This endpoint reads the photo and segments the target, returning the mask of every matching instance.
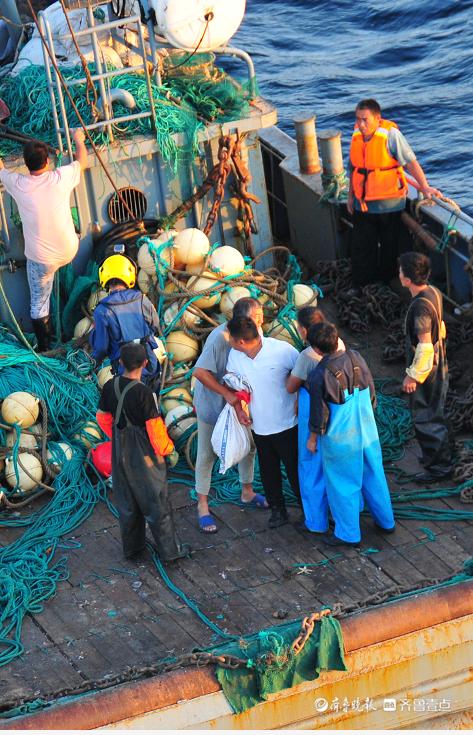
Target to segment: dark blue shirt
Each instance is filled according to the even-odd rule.
[[[354,366],[358,367],[358,386],[361,391],[369,387],[373,409],[376,404],[376,399],[373,379],[370,371],[365,361],[357,351],[351,350],[344,351],[340,350],[329,355],[325,355],[317,366],[308,375],[308,389],[310,397],[310,407],[309,430],[317,434],[323,434],[327,431],[330,415],[329,404],[344,404],[344,390],[348,389],[349,393],[353,393],[354,381]]]

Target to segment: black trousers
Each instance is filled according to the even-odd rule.
[[[416,438],[422,450],[422,458],[425,469],[434,473],[447,474],[452,468],[451,444],[448,424],[445,414],[445,405],[448,388],[448,373],[445,365],[441,363],[435,372],[422,384],[418,384],[416,390],[409,395],[410,405]]]
[[[264,435],[253,434],[258,456],[261,478],[267,501],[272,509],[285,509],[285,503],[282,488],[281,460],[284,465],[290,485],[301,505],[301,501],[298,472],[298,430],[297,426],[276,434]]]
[[[160,463],[155,455],[147,436],[145,428],[129,425],[123,429],[114,428],[112,444],[112,462],[113,498],[118,511],[124,557],[131,557],[144,549],[146,541],[146,523],[148,524],[154,540],[161,560],[173,558],[180,551],[180,543],[174,525],[172,511],[167,489],[167,472],[164,459]]]
[[[401,217],[401,212],[392,212],[380,214],[365,213],[355,210],[353,217],[353,226],[351,248],[352,281],[354,286],[361,287],[377,281],[389,282],[398,272],[398,254]]]

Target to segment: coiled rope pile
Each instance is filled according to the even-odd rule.
[[[94,418],[98,399],[98,389],[92,373],[93,367],[87,354],[71,350],[61,359],[39,358],[4,330],[0,335],[0,399],[15,391],[27,391],[35,393],[44,403],[50,420],[46,428],[49,439],[67,441],[73,448],[72,458],[67,461],[59,457],[60,448],[54,440],[48,444],[54,461],[62,461],[62,470],[53,472],[48,504],[21,516],[16,509],[23,507],[25,498],[30,501],[42,492],[37,490],[29,494],[2,489],[2,497],[7,497],[7,510],[0,511],[0,527],[21,527],[26,530],[12,543],[0,548],[0,665],[6,664],[22,653],[21,632],[25,615],[40,612],[44,601],[54,595],[57,584],[67,578],[66,558],[57,556],[61,538],[77,528],[93,511],[102,491],[102,486],[92,481],[86,469],[86,448],[78,437],[88,419]],[[21,435],[21,427],[16,426],[17,431]]]

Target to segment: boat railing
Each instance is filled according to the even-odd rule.
[[[97,81],[103,114],[103,118],[85,126],[89,131],[104,128],[107,132],[109,141],[113,143],[113,125],[144,118],[150,118],[154,128],[156,123],[155,110],[153,102],[151,82],[147,61],[147,50],[140,16],[135,15],[126,18],[126,24],[135,27],[139,44],[138,51],[142,59],[142,63],[124,69],[104,70],[97,34],[123,26],[123,19],[112,20],[96,25],[92,9],[89,5],[86,9],[87,15],[88,27],[73,33],[76,39],[89,35],[91,39],[96,73],[88,79],[85,75],[79,78],[67,80],[68,87],[86,84],[90,81]],[[122,75],[132,73],[144,73],[149,101],[149,109],[141,112],[132,112],[118,117],[114,116],[110,92],[105,82]],[[72,161],[72,150],[70,128],[62,86],[58,73],[52,64],[47,49],[43,46],[43,54],[54,123],[59,151],[64,152],[63,135],[66,142],[66,148]],[[40,26],[51,54],[55,59],[55,50],[53,36],[50,25],[43,13],[39,13]],[[72,34],[64,34],[61,38],[72,39]],[[59,106],[59,116],[57,110]]]

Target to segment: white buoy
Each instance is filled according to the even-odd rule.
[[[65,462],[69,461],[73,456],[73,449],[70,444],[62,441],[57,442],[53,448],[53,453],[48,447],[47,454],[47,462],[61,469]]]
[[[293,302],[296,308],[301,308],[308,305],[316,307],[317,305],[317,294],[315,290],[309,286],[305,284],[295,284],[293,287]]]
[[[185,431],[192,426],[196,425],[197,420],[195,415],[193,413],[193,407],[186,404],[183,404],[171,409],[167,414],[165,418],[165,424],[168,429],[168,432],[172,440],[175,441],[180,438]]]
[[[192,276],[187,283],[187,288],[192,291],[197,292],[204,291],[218,285],[214,275],[205,270],[203,276]],[[221,295],[220,291],[216,293],[205,295],[192,302],[196,306],[202,309],[206,309],[210,308],[219,302]]]
[[[38,447],[38,438],[33,434],[27,433],[22,430],[20,437],[19,443],[19,447],[36,450]],[[16,431],[8,431],[6,437],[5,444],[7,448],[12,448],[15,444],[17,436]]]
[[[163,233],[156,238],[151,239],[151,243],[158,248],[169,241],[171,241],[170,245],[162,249],[159,253],[159,257],[170,266],[171,260],[170,252],[172,247],[172,239],[177,235],[177,230],[170,230]],[[156,266],[154,257],[150,254],[148,244],[144,243],[139,249],[137,257],[138,266],[151,276],[156,276]],[[175,261],[180,261],[179,260],[174,252],[174,257]],[[158,262],[158,268],[159,266],[159,259]]]
[[[6,423],[11,424],[17,423],[23,428],[28,428],[36,422],[39,414],[39,399],[30,393],[19,391],[8,395],[3,402],[1,410],[2,416]]]
[[[148,294],[151,288],[157,281],[157,276],[149,275],[144,269],[140,268],[137,275],[137,284],[142,293],[146,295]]]
[[[294,338],[291,333],[287,330],[285,326],[280,323],[277,319],[276,319],[266,326],[263,327],[263,329],[265,336],[277,339],[288,343],[294,345]],[[292,326],[295,334],[297,334],[297,324],[296,320],[287,319],[287,320]]]
[[[156,276],[156,270],[155,261],[149,251],[147,242],[145,243],[138,249],[137,259],[137,263],[140,269],[150,276]]]
[[[80,430],[73,435],[74,440],[83,444],[88,449],[92,447],[92,445],[99,441],[103,441],[103,436],[100,428],[96,422],[92,421],[87,421],[81,426]]]
[[[113,374],[112,369],[110,365],[109,365],[100,369],[97,373],[97,381],[100,388],[103,388],[106,382],[112,378]]]
[[[186,326],[191,327],[198,325],[201,320],[198,315],[193,313],[190,309],[186,309],[181,315],[180,320],[176,323],[176,327],[182,320]],[[171,306],[166,309],[163,314],[163,318],[166,325],[169,326],[174,320],[182,307],[175,301]]]
[[[161,34],[165,36],[171,45],[177,48],[189,50],[195,49],[197,44],[200,51],[210,51],[226,45],[229,39],[235,34],[243,19],[245,11],[245,0],[193,0],[190,4],[188,0],[150,0],[150,5],[155,11],[156,23]]]
[[[244,271],[245,263],[243,256],[236,248],[229,246],[223,246],[216,248],[210,257],[208,263],[208,269],[216,273],[219,277],[223,277],[240,273]]]
[[[207,236],[200,230],[196,228],[187,228],[178,233],[174,239],[174,251],[179,261],[187,265],[192,265],[201,262],[206,256],[210,248],[210,243]]]
[[[91,292],[87,302],[87,307],[89,312],[93,312],[98,303],[108,295],[106,290],[102,289],[96,289]]]
[[[191,275],[200,275],[204,270],[205,261],[203,260],[193,264],[187,264],[185,267],[185,271]]]
[[[161,405],[166,414],[175,407],[182,405],[192,405],[192,397],[188,390],[179,386],[177,386],[161,397]]]
[[[86,335],[93,327],[93,320],[89,317],[84,317],[77,323],[74,329],[74,338],[79,338]]]
[[[18,474],[19,482],[18,486],[20,491],[29,491],[36,487],[39,482],[41,482],[43,475],[42,466],[40,460],[33,455],[23,452],[18,456],[21,463],[32,477],[31,479],[18,463]],[[12,458],[7,458],[5,468],[5,477],[6,481],[11,487],[15,487],[17,483],[14,462]]]
[[[172,360],[174,363],[179,362],[186,362],[194,360],[197,356],[199,352],[199,344],[197,340],[189,336],[183,331],[178,330],[170,333],[166,341],[167,352],[172,354]]]
[[[233,309],[235,302],[242,298],[246,298],[251,296],[249,289],[241,286],[237,286],[223,293],[219,306],[220,310],[229,321],[232,317]]]
[[[173,282],[169,281],[165,286],[164,289],[164,293],[166,294],[170,294],[175,293],[179,291],[178,287]]]
[[[177,367],[173,365],[172,375],[172,379],[175,380],[187,374],[191,368],[192,367],[192,363],[188,362],[189,363],[184,363]]]

